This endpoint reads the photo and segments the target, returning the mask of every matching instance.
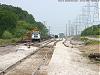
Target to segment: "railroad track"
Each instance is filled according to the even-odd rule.
[[[17,66],[21,63],[25,61],[25,60],[29,58],[33,55],[33,56],[39,52],[41,52],[41,48],[46,47],[47,47],[47,44],[48,46],[51,42],[55,42],[54,43],[53,47],[55,45],[57,41],[55,40],[48,40],[50,41],[46,41],[42,43],[39,44],[43,44],[39,46],[39,49],[38,49],[34,52],[28,55],[22,59],[18,61],[14,64],[13,64],[0,72],[0,75],[4,75],[11,70]],[[40,65],[38,65],[36,69],[37,71],[40,66],[44,61],[48,54],[46,53],[47,54],[43,54],[43,56],[40,56],[43,58],[43,62],[41,63],[40,61]],[[35,70],[35,72],[36,72],[36,71]]]

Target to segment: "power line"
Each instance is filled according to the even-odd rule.
[[[82,15],[85,19],[84,18],[85,22],[85,23],[87,26],[88,28],[88,25],[98,24],[99,18],[99,2],[98,1],[96,2],[89,2],[91,1],[87,2],[87,3],[84,7],[83,5],[82,11]]]

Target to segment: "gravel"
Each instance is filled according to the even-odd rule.
[[[92,71],[91,66],[95,68],[95,66],[93,65],[91,65],[87,63],[88,61],[88,60],[81,56],[81,52],[76,48],[65,47],[62,43],[64,42],[64,40],[58,43],[57,44],[54,51],[53,55],[48,67],[48,75],[99,75],[99,66],[97,67],[98,71],[93,70]],[[66,44],[70,46],[72,46],[68,40],[66,43]]]
[[[16,51],[15,52],[11,52],[7,54],[0,56],[0,71],[2,71],[6,69],[13,64],[14,64],[18,61],[22,59],[31,53],[35,51],[36,51],[37,47],[33,47],[29,48],[26,46],[21,46],[23,45],[19,46],[16,46]]]

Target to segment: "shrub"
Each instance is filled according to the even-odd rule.
[[[3,39],[11,39],[13,37],[12,33],[11,33],[8,31],[4,31],[4,32],[2,36]]]
[[[82,42],[83,41],[87,41],[88,39],[89,38],[81,37]]]

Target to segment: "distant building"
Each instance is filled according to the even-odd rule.
[[[59,38],[64,38],[65,37],[64,33],[59,33]]]

